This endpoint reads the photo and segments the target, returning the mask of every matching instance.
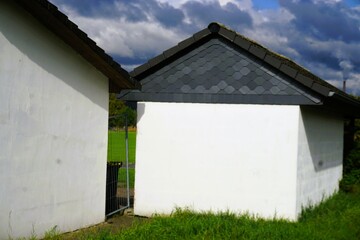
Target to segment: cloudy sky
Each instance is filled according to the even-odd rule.
[[[341,87],[343,78],[347,79],[348,93],[360,95],[360,0],[192,0],[49,0],[53,3],[83,30],[128,71],[143,63],[198,31],[207,27],[210,22],[214,21],[219,22],[274,51],[286,56],[336,86]]]

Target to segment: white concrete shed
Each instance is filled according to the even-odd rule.
[[[34,234],[39,237],[56,226],[58,231],[64,232],[99,223],[105,219],[105,199],[109,92],[115,92],[121,89],[134,87],[134,83],[130,81],[128,73],[115,62],[83,32],[53,5],[47,1],[41,0],[28,1],[24,0],[13,1],[0,0],[0,239],[28,237]]]
[[[150,216],[155,213],[170,214],[176,207],[189,208],[198,211],[229,211],[237,213],[248,213],[267,218],[275,217],[296,220],[303,207],[318,203],[338,190],[338,183],[342,176],[343,138],[344,118],[360,114],[360,104],[349,96],[306,70],[290,60],[271,51],[229,29],[213,22],[206,28],[134,70],[131,75],[143,85],[141,90],[122,91],[119,98],[130,101],[137,101],[138,112],[134,211],[136,215]]]

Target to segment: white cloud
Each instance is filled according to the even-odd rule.
[[[351,74],[350,74],[349,78],[346,83],[347,88],[347,92],[352,94],[360,96],[360,73],[353,73]]]
[[[140,65],[138,64],[121,64],[121,67],[129,72],[130,72],[134,69]]]
[[[331,4],[335,4],[343,1],[341,0],[314,0],[312,1],[316,4],[320,3]]]
[[[149,22],[127,22],[124,18],[114,19],[97,18],[78,16],[73,15],[72,20],[78,24],[101,48],[105,49],[107,53],[120,55],[124,57],[135,57],[142,58],[159,53],[176,44],[180,39],[185,38],[185,34],[177,32],[173,29],[167,29],[155,21]]]
[[[359,75],[359,79],[350,79],[346,81],[346,93],[359,96],[360,92],[360,77]],[[343,81],[340,81],[330,80],[329,83],[342,90],[343,90]]]
[[[346,41],[346,39],[332,38],[334,39],[322,38],[327,32],[322,33],[320,26],[317,35],[308,33],[306,29],[294,24],[296,14],[303,13],[296,8],[291,9],[280,3],[279,9],[263,9],[259,10],[254,8],[251,0],[195,0],[204,4],[218,1],[222,7],[228,3],[235,4],[239,9],[244,10],[251,16],[252,25],[239,25],[229,23],[229,27],[269,48],[294,60],[319,76],[340,87],[343,74],[339,66],[340,62],[345,60],[352,64],[353,68],[348,68],[348,85],[351,90],[360,93],[359,87],[360,76],[359,69],[360,41]],[[152,4],[156,4],[156,1],[148,1],[145,9],[141,1],[133,3],[145,17],[134,20],[127,20],[123,13],[113,17],[97,15],[93,16],[84,16],[79,14],[79,9],[75,10],[65,4],[67,0],[53,0],[61,1],[58,6],[63,11],[109,54],[138,60],[131,63],[122,63],[124,68],[130,70],[135,67],[134,62],[144,61],[175,45],[201,28],[205,27],[199,16],[204,14],[187,15],[184,4],[191,0],[157,0],[162,3],[167,3],[181,11],[186,16],[177,24],[166,26],[157,19],[159,13],[147,8]],[[338,9],[339,14],[345,18],[348,17],[346,21],[360,22],[360,8]],[[319,6],[324,3],[334,9],[335,5],[340,0],[312,0]],[[125,2],[119,1],[113,6],[124,12],[124,8],[129,7]],[[219,23],[226,20],[218,18]],[[304,18],[305,23],[311,20]],[[201,10],[201,4],[196,6]],[[219,18],[224,17],[220,13]],[[238,21],[235,16],[234,21]]]

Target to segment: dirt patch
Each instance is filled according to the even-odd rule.
[[[61,239],[69,240],[82,239],[86,239],[86,236],[91,234],[98,233],[105,231],[109,231],[112,233],[117,233],[136,224],[142,223],[142,222],[146,221],[150,221],[150,219],[148,218],[139,217],[120,213],[121,214],[116,214],[112,216],[103,223],[90,227],[63,234]]]

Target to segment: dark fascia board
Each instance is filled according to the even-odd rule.
[[[159,68],[170,62],[178,56],[185,52],[186,49],[193,49],[195,45],[199,45],[199,41],[203,41],[210,38],[219,36],[229,41],[270,65],[281,72],[320,95],[326,98],[336,92],[336,95],[345,99],[351,98],[349,95],[333,86],[291,60],[291,59],[276,53],[268,49],[254,41],[218,23],[214,22],[208,25],[208,28],[202,30],[196,33],[192,36],[178,44],[178,45],[167,50],[155,58],[161,61],[156,61],[150,60],[146,63],[134,69],[130,74],[133,77],[139,81]],[[150,64],[156,62],[156,64]]]
[[[136,90],[124,90],[118,95],[118,99],[129,101],[145,101],[166,102],[189,103],[203,103],[226,104],[263,104],[292,105],[294,104],[299,105],[322,105],[320,104],[316,104],[311,100],[303,96],[275,95],[243,95],[221,94],[215,94],[179,93],[142,93]]]
[[[67,16],[58,10],[58,8],[47,0],[35,0],[31,1],[27,0],[15,0],[19,5],[28,12],[36,19],[73,49],[92,65],[110,79],[109,90],[112,92],[121,89],[133,89],[139,87],[139,83],[130,77],[129,73],[125,70],[115,61],[101,48],[91,39],[87,35],[86,33],[79,29],[77,25],[70,21]]]

